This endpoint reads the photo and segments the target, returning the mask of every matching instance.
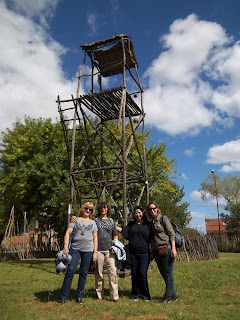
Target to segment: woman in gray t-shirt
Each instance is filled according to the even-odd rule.
[[[67,229],[64,239],[64,246],[63,253],[65,254],[69,252],[68,248],[70,235],[73,231],[74,234],[71,245],[70,253],[72,257],[72,261],[68,267],[67,270],[62,287],[60,301],[61,304],[64,304],[68,298],[72,282],[73,277],[75,273],[80,259],[81,259],[80,267],[79,272],[79,278],[77,290],[76,295],[76,302],[82,303],[82,299],[84,294],[84,289],[91,258],[95,261],[97,260],[97,249],[98,245],[97,234],[97,226],[95,222],[92,218],[94,215],[94,205],[90,202],[86,202],[80,209],[80,214],[75,223],[70,223]]]
[[[98,207],[98,216],[95,220],[98,228],[98,238],[97,261],[98,259],[97,267],[95,273],[95,284],[97,296],[97,300],[102,300],[104,296],[104,281],[103,272],[104,266],[106,266],[109,280],[110,300],[115,302],[119,302],[118,287],[117,269],[115,263],[115,259],[114,254],[109,251],[113,239],[116,240],[118,239],[118,235],[116,227],[114,220],[110,218],[110,208],[106,202],[101,202]]]
[[[95,273],[95,285],[97,297],[97,300],[102,300],[104,297],[104,283],[103,270],[105,265],[108,273],[109,280],[110,296],[110,300],[114,302],[119,302],[118,286],[117,269],[115,263],[115,258],[114,253],[110,253],[110,249],[113,239],[116,240],[118,239],[118,235],[115,222],[110,217],[111,212],[110,208],[106,202],[101,202],[98,207],[98,212],[96,220],[95,219],[98,230],[98,238],[97,261],[97,265]],[[71,220],[73,222],[77,221],[77,216],[73,216]]]

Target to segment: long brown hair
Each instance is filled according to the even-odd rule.
[[[108,202],[101,202],[100,204],[99,202],[98,209],[97,207],[98,212],[97,216],[99,217],[101,214],[101,209],[105,207],[106,207],[108,208],[107,213],[107,217],[110,217],[111,213],[111,210],[108,204],[106,203]]]

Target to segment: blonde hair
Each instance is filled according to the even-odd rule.
[[[86,207],[91,209],[94,211],[90,213],[90,218],[91,220],[94,216],[95,214],[95,208],[93,203],[91,202],[87,202],[83,204],[80,209],[79,216],[82,217],[84,213],[84,210]]]

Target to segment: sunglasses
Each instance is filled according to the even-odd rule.
[[[85,211],[89,211],[89,212],[93,213],[93,209],[91,208],[85,207],[84,209]]]
[[[158,207],[151,207],[153,208],[149,208],[148,211],[151,212],[151,211],[156,209]]]

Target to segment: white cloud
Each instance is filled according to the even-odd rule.
[[[58,117],[57,106],[55,101],[58,94],[60,94],[60,98],[69,98],[72,93],[75,95],[77,83],[67,80],[62,70],[61,61],[61,56],[66,53],[66,49],[50,37],[39,24],[35,23],[26,17],[7,9],[3,1],[0,4],[0,28],[1,32],[0,43],[0,70],[1,74],[0,83],[0,131],[10,126],[18,118],[22,119],[25,114],[31,117],[49,117],[53,118]],[[50,4],[47,0],[45,3]]]
[[[7,5],[9,5],[7,6],[19,13],[31,19],[36,18],[42,26],[47,26],[50,19],[51,20],[52,19],[55,13],[56,8],[58,4],[59,0],[19,0],[10,0],[6,1]]]
[[[231,126],[233,122],[231,117],[240,117],[240,96],[238,86],[240,78],[240,47],[239,43],[232,44],[232,37],[228,36],[223,28],[217,23],[200,20],[193,14],[184,19],[179,19],[174,21],[170,27],[169,33],[163,36],[162,39],[165,49],[151,65],[145,73],[148,83],[148,89],[145,90],[145,100],[146,120],[147,124],[152,125],[161,130],[171,135],[186,133],[192,135],[198,134],[202,128],[212,126],[213,122],[225,126]]]
[[[216,112],[208,110],[202,104],[201,98],[195,88],[173,85],[172,84],[161,86],[157,85],[145,91],[144,100],[145,98],[146,112],[146,123],[166,132],[172,135],[183,133],[188,133],[192,135],[197,135],[202,127],[208,127],[216,120],[220,120]]]
[[[90,29],[91,36],[92,34],[93,36],[96,32],[96,22],[97,18],[96,15],[91,13],[92,14],[88,14],[87,17],[87,23]]]
[[[185,180],[188,180],[188,178],[185,173],[181,173],[183,174],[180,174],[180,177]]]
[[[201,71],[201,69],[212,50],[229,42],[228,38],[221,26],[216,23],[198,20],[197,16],[191,14],[185,19],[179,19],[174,21],[170,28],[170,33],[163,36],[162,40],[166,49],[157,59],[153,61],[152,65],[147,72],[150,76],[150,86],[154,85],[160,81],[161,84],[168,83],[173,83],[191,85],[193,80],[194,82]]]
[[[240,170],[240,139],[233,141],[227,142],[222,145],[216,145],[212,147],[208,150],[207,157],[207,163],[214,164],[224,164],[220,170],[220,171],[228,173],[235,172],[239,172]]]
[[[193,148],[188,148],[190,149],[185,149],[184,154],[188,156],[188,157],[192,157],[195,153],[195,149]]]
[[[112,11],[114,12],[118,11],[120,6],[119,1],[120,0],[110,0],[111,8],[112,6]]]
[[[202,201],[201,196],[201,194],[196,190],[192,191],[190,194],[190,198],[193,200],[198,201]]]
[[[240,94],[239,90],[240,74],[239,69],[240,71],[240,42],[237,42],[235,45],[224,52],[225,54],[217,57],[217,61],[215,61],[215,69],[220,79],[227,83],[218,88],[213,94],[213,102],[217,108],[218,108],[223,112],[225,112],[231,116],[240,117]]]
[[[205,192],[205,199],[207,200],[202,200],[200,192],[197,191],[199,190],[195,190],[191,192],[190,195],[189,195],[192,200],[202,202],[202,206],[211,207],[216,205],[216,198],[211,196],[209,192]],[[218,196],[218,202],[219,206],[223,206],[222,207],[226,206],[227,202],[221,195],[219,198]]]
[[[200,212],[195,212],[191,211],[191,214],[192,218],[196,218],[205,219],[206,215],[206,213]]]

